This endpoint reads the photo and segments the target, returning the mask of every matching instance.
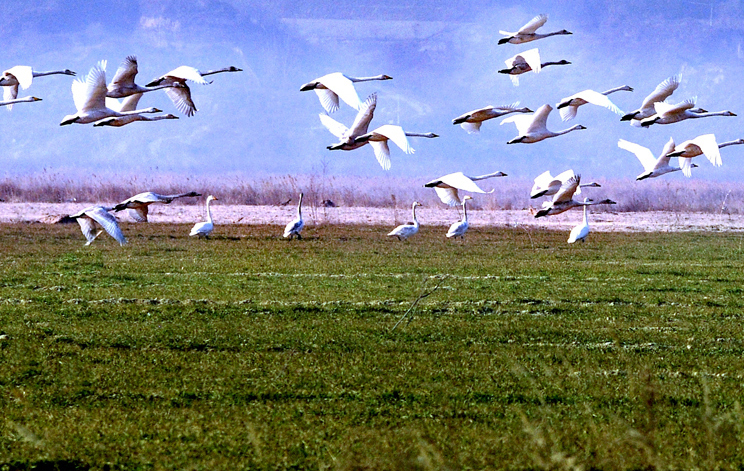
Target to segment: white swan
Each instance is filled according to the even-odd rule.
[[[518,75],[531,71],[538,73],[545,67],[551,65],[567,65],[572,64],[566,60],[546,62],[541,62],[538,49],[534,48],[518,54],[510,58],[505,61],[507,68],[499,70],[497,73],[508,74],[514,86],[519,86],[519,80]]]
[[[532,113],[533,111],[527,107],[518,108],[520,102],[516,102],[510,105],[498,106],[489,106],[471,111],[453,119],[453,125],[459,125],[470,134],[479,133],[482,122],[493,118],[497,118],[512,113]]]
[[[575,201],[573,197],[580,184],[580,175],[576,175],[564,183],[559,190],[554,196],[552,201],[544,203],[542,209],[536,212],[535,218],[552,215],[559,214],[575,207],[597,204],[616,204],[613,200],[607,199],[595,203],[588,199],[583,202]]]
[[[351,127],[349,128],[338,122],[326,114],[319,114],[320,121],[331,133],[339,139],[338,143],[328,146],[327,149],[332,150],[352,150],[364,146],[367,142],[363,142],[355,143],[354,139],[368,132],[368,127],[372,119],[376,105],[377,94],[372,93],[361,106]]]
[[[32,96],[25,96],[27,97],[18,98],[0,102],[0,106],[11,106],[14,104],[21,103],[34,102],[41,101],[41,98],[39,98]]]
[[[138,110],[118,112],[106,107],[106,94],[105,73],[106,61],[102,61],[91,69],[84,81],[77,79],[73,81],[72,88],[73,100],[78,111],[74,114],[65,116],[60,125],[61,126],[75,123],[80,124],[85,124],[95,122],[105,118],[114,117],[119,117],[133,114],[148,113],[157,113],[162,111],[154,107]]]
[[[332,113],[339,109],[339,97],[350,106],[355,109],[359,110],[362,103],[355,89],[353,84],[357,82],[380,80],[391,80],[392,77],[385,75],[380,75],[369,77],[351,77],[338,72],[325,75],[303,85],[299,91],[305,91],[314,90],[318,96],[321,104],[328,113]]]
[[[419,202],[414,201],[412,205],[412,215],[413,221],[405,224],[400,225],[387,234],[387,236],[394,236],[398,238],[398,240],[404,240],[411,236],[416,234],[419,230],[420,225],[416,217],[415,210],[417,206],[422,206]]]
[[[463,215],[463,220],[453,223],[446,234],[447,238],[458,237],[463,238],[469,226],[467,215],[466,202],[472,198],[469,196],[465,196],[462,201]]]
[[[638,159],[644,167],[644,172],[637,176],[635,180],[639,180],[658,177],[662,175],[676,171],[684,170],[683,168],[670,166],[669,164],[671,156],[667,155],[676,147],[672,137],[664,147],[659,157],[654,157],[651,151],[647,148],[637,144],[621,139],[618,142],[618,147],[633,153]],[[690,176],[689,171],[684,175]]]
[[[196,192],[191,192],[168,195],[163,195],[148,191],[133,196],[121,202],[114,206],[114,211],[118,212],[126,209],[131,218],[137,222],[148,222],[149,205],[156,203],[163,204],[168,204],[177,198],[190,197],[197,197],[202,195]]]
[[[493,193],[494,190],[487,192],[481,189],[475,182],[476,181],[497,177],[505,177],[507,174],[499,172],[473,177],[466,176],[461,172],[456,172],[440,177],[425,184],[424,187],[433,188],[442,202],[450,206],[454,206],[463,203],[459,197],[458,190],[485,194],[488,193]]]
[[[299,200],[297,208],[297,217],[286,225],[283,235],[284,238],[288,238],[290,239],[294,236],[301,240],[301,232],[304,226],[304,222],[302,218],[301,207],[304,194],[300,192],[299,196]]]
[[[531,20],[516,32],[509,32],[500,30],[499,33],[505,36],[498,41],[499,45],[510,43],[513,44],[520,44],[548,37],[556,35],[571,35],[572,33],[566,30],[562,30],[544,34],[536,33],[536,30],[543,26],[547,22],[548,16],[544,14],[540,14]]]
[[[676,75],[668,78],[657,86],[651,94],[644,99],[640,108],[622,116],[620,121],[631,121],[631,125],[638,127],[641,120],[650,117],[656,113],[654,106],[655,102],[662,102],[668,98],[679,86],[681,79],[681,75]]]
[[[575,175],[573,170],[569,169],[553,177],[548,170],[546,171],[534,179],[534,183],[530,194],[530,198],[533,199],[543,196],[551,196],[557,193],[563,184],[565,182]],[[590,182],[592,183],[580,184],[576,189],[575,195],[579,195],[581,192],[581,188],[592,187],[601,187],[601,185],[595,182]]]
[[[129,124],[136,121],[155,121],[167,119],[180,119],[172,114],[158,115],[150,117],[140,114],[131,114],[126,116],[107,118],[101,120],[95,123],[94,127],[106,126],[119,127]],[[127,97],[120,102],[116,99],[106,97],[106,103],[107,107],[118,112],[131,111],[135,110],[143,93],[136,93]]]
[[[196,223],[190,231],[189,236],[195,236],[207,238],[214,229],[214,225],[210,209],[210,202],[219,199],[210,194],[206,200],[206,208],[207,220],[203,222]]]
[[[586,129],[586,127],[579,125],[575,125],[568,129],[562,131],[556,132],[549,131],[546,126],[548,116],[553,109],[548,103],[539,107],[533,115],[513,115],[502,120],[500,124],[513,123],[516,125],[519,135],[515,138],[507,142],[507,144],[522,143],[533,143],[541,141],[547,138],[555,137],[576,130]]]
[[[391,165],[390,158],[390,152],[387,140],[391,140],[407,154],[411,154],[415,152],[408,142],[407,137],[418,137],[435,138],[439,136],[434,133],[423,133],[405,132],[400,126],[392,125],[383,125],[372,131],[359,136],[354,139],[354,143],[358,143],[369,142],[373,148],[375,155],[383,170],[389,170]]]
[[[0,79],[0,86],[4,86],[3,93],[3,101],[9,101],[17,98],[19,85],[25,90],[31,86],[34,77],[53,75],[57,74],[75,76],[75,72],[68,69],[42,72],[33,71],[32,67],[28,66],[15,66],[5,71]],[[12,103],[8,105],[8,110],[12,110]]]
[[[188,117],[192,116],[198,111],[191,97],[191,91],[186,81],[192,81],[199,84],[206,85],[210,83],[203,77],[220,73],[231,72],[239,72],[243,70],[233,66],[202,72],[193,67],[187,66],[180,66],[146,84],[147,87],[155,87],[159,86],[163,87],[166,94],[171,100],[179,111]]]
[[[583,212],[583,219],[582,223],[574,227],[571,231],[569,237],[567,241],[569,243],[574,243],[580,240],[583,244],[590,231],[590,227],[588,222],[587,213],[588,204],[591,200],[585,197],[584,201]]]
[[[623,115],[623,113],[606,95],[620,91],[633,91],[632,87],[626,85],[618,87],[600,93],[589,89],[579,92],[569,97],[563,99],[557,106],[563,121],[565,122],[573,119],[576,115],[578,107],[589,103],[603,107],[619,115]]]
[[[738,116],[730,111],[709,112],[700,108],[694,108],[696,103],[696,98],[692,98],[676,104],[671,104],[664,102],[658,102],[654,103],[654,107],[656,114],[640,121],[641,127],[647,127],[654,124],[670,124],[689,119],[693,119],[717,116]]]
[[[83,233],[87,240],[86,246],[90,245],[103,230],[96,231],[98,224],[121,245],[126,244],[126,240],[118,224],[116,217],[109,213],[113,208],[96,205],[84,209],[77,213],[71,215],[68,217],[75,219],[79,224]]]
[[[744,144],[744,139],[740,139],[717,144],[714,134],[706,134],[684,142],[677,146],[666,155],[670,157],[678,156],[683,173],[688,177],[689,168],[697,165],[691,164],[691,159],[700,155],[705,155],[708,160],[715,166],[721,166],[722,162],[720,154],[720,149],[728,146]]]
[[[168,84],[149,87],[143,87],[135,84],[134,80],[138,72],[138,65],[136,56],[131,55],[126,57],[117,70],[112,80],[107,87],[107,92],[106,96],[109,98],[122,98],[130,96],[134,94],[139,94],[177,85],[178,84]]]

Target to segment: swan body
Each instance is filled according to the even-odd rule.
[[[564,182],[559,191],[554,196],[552,201],[544,203],[542,209],[535,214],[535,218],[563,213],[568,210],[576,207],[597,204],[616,204],[614,201],[607,199],[595,203],[588,199],[583,202],[575,201],[573,197],[580,184],[580,175],[576,175]]]
[[[549,131],[546,126],[548,116],[553,109],[548,103],[538,108],[536,112],[531,115],[521,114],[508,117],[501,121],[501,125],[508,123],[513,123],[516,125],[519,135],[515,138],[507,142],[507,144],[522,143],[533,143],[541,141],[547,138],[555,137],[572,131],[587,128],[581,125],[576,125],[568,129],[562,131],[556,132]]]
[[[641,120],[650,117],[656,113],[654,106],[655,103],[665,101],[677,89],[681,80],[681,75],[676,75],[668,78],[657,86],[652,93],[647,96],[643,101],[640,108],[622,116],[620,121],[631,121],[631,125],[638,127]]]
[[[339,139],[338,143],[328,146],[327,149],[332,150],[352,150],[364,146],[368,142],[354,142],[354,139],[368,132],[368,128],[373,116],[376,105],[377,94],[371,94],[361,106],[351,127],[347,128],[326,114],[319,114],[320,121],[329,131]]]
[[[536,33],[537,29],[541,27],[547,22],[548,16],[544,14],[540,14],[531,20],[516,32],[499,31],[499,33],[505,36],[498,41],[499,45],[510,43],[513,44],[521,44],[556,35],[568,35],[573,34],[565,29],[558,31],[544,34]]]
[[[10,101],[16,99],[18,95],[18,89],[19,85],[24,90],[29,88],[32,84],[33,78],[43,76],[53,75],[57,74],[75,76],[75,72],[68,69],[42,72],[33,71],[32,67],[28,66],[14,66],[4,72],[0,79],[0,86],[4,86],[3,93],[3,101]],[[12,108],[12,102],[8,104],[9,112]]]
[[[688,177],[690,172],[690,168],[697,166],[691,163],[691,158],[704,154],[714,166],[722,166],[719,149],[729,146],[744,144],[744,139],[740,139],[717,144],[713,134],[709,134],[696,137],[696,138],[686,141],[675,147],[673,151],[667,154],[669,157],[678,156],[683,173]]]
[[[304,222],[302,218],[301,209],[303,197],[303,193],[300,193],[299,198],[297,209],[297,217],[286,225],[283,235],[284,238],[288,238],[290,239],[294,236],[301,240],[301,232],[304,226]]]
[[[420,225],[416,217],[415,210],[417,206],[422,206],[419,202],[414,201],[412,205],[412,214],[413,222],[408,223],[400,225],[387,234],[387,236],[393,236],[398,238],[398,240],[405,240],[410,237],[416,234],[419,230]]]
[[[654,103],[656,114],[640,121],[641,127],[647,127],[654,124],[670,124],[689,119],[693,119],[716,116],[738,116],[730,111],[708,112],[699,108],[694,108],[697,100],[693,98],[674,105],[664,102],[658,102]]]
[[[203,77],[220,73],[231,72],[239,72],[243,70],[233,66],[202,72],[193,67],[187,66],[180,66],[171,71],[153,80],[145,85],[148,87],[164,87],[164,91],[179,111],[188,117],[192,116],[198,111],[192,99],[190,87],[188,86],[187,81],[191,81],[198,84],[205,85],[210,83]]]
[[[518,108],[520,102],[516,102],[510,105],[498,106],[489,106],[471,111],[453,119],[453,125],[459,125],[470,134],[479,133],[482,122],[491,119],[500,117],[512,113],[532,113],[533,111],[528,108]]]
[[[623,112],[606,96],[612,93],[619,91],[633,91],[633,87],[625,86],[614,88],[601,93],[588,89],[575,94],[562,100],[557,106],[563,121],[565,122],[573,119],[576,115],[578,107],[589,103],[606,108],[616,114],[623,115]]]
[[[190,197],[197,197],[202,195],[196,192],[191,192],[169,195],[163,195],[148,191],[133,196],[121,202],[114,206],[113,210],[118,212],[126,209],[134,221],[139,222],[148,222],[149,205],[156,203],[163,204],[168,204],[177,198]]]
[[[219,199],[212,195],[208,195],[206,202],[206,208],[207,220],[203,222],[196,223],[190,231],[189,236],[197,236],[200,238],[206,238],[210,235],[214,228],[214,225],[210,209],[210,202]]]
[[[115,117],[103,119],[95,123],[94,127],[106,126],[119,127],[129,124],[136,121],[156,121],[166,119],[178,119],[178,117],[172,114],[159,115],[150,117],[140,114],[131,114],[125,116]],[[136,93],[126,97],[124,100],[120,101],[116,99],[107,97],[106,102],[107,107],[118,112],[131,111],[135,110],[143,93]]]
[[[126,244],[126,240],[118,224],[116,217],[109,213],[113,208],[96,205],[84,209],[77,213],[70,215],[70,218],[76,219],[87,241],[85,246],[90,245],[103,230],[96,230],[98,225],[101,227],[122,246]]]
[[[314,90],[317,94],[323,108],[329,113],[335,112],[339,107],[339,98],[353,108],[359,110],[362,104],[353,84],[359,82],[379,80],[391,80],[392,77],[385,75],[380,75],[369,77],[351,77],[337,72],[325,75],[303,85],[299,91],[305,91]]]
[[[669,162],[671,157],[668,155],[675,147],[674,140],[671,138],[665,145],[659,157],[655,157],[649,149],[643,146],[621,139],[618,142],[618,147],[633,153],[638,159],[644,167],[644,172],[640,174],[635,179],[639,181],[645,179],[658,177],[671,172],[683,170],[682,168],[670,166]],[[685,174],[689,177],[691,175]]]
[[[32,96],[27,96],[20,98],[12,99],[5,101],[0,101],[0,106],[11,106],[14,104],[21,103],[34,102],[41,101],[41,98],[39,98]]]
[[[573,169],[569,169],[553,177],[548,170],[534,179],[534,183],[530,194],[530,198],[533,199],[543,196],[551,196],[557,193],[565,181],[575,176]],[[575,194],[578,195],[581,193],[581,188],[592,187],[602,187],[597,182],[591,182],[593,183],[581,184],[576,188]]]
[[[534,48],[518,54],[510,58],[505,61],[507,68],[497,71],[503,74],[508,74],[514,86],[519,86],[519,79],[517,76],[525,73],[531,71],[538,73],[545,67],[551,65],[568,65],[572,63],[565,60],[550,62],[541,62],[538,49]]]
[[[415,152],[409,143],[407,137],[418,137],[435,138],[439,136],[434,133],[423,133],[405,132],[402,127],[394,125],[383,125],[370,132],[360,135],[354,139],[354,143],[360,143],[369,142],[373,148],[375,155],[383,170],[389,170],[391,165],[390,158],[390,152],[388,144],[389,140],[393,142],[407,154],[411,154]]]
[[[105,118],[116,117],[120,117],[133,114],[148,113],[157,113],[162,111],[153,107],[145,109],[118,112],[111,109],[106,106],[105,61],[102,61],[91,69],[84,81],[77,79],[73,82],[72,87],[73,99],[77,109],[77,113],[65,116],[60,124],[61,126],[75,123],[80,124],[86,124],[95,122]]]
[[[448,232],[446,233],[446,237],[449,238],[457,237],[464,238],[464,235],[468,229],[469,225],[468,222],[466,204],[467,200],[472,199],[470,196],[465,196],[462,201],[463,213],[463,220],[453,223],[449,228]]]
[[[567,241],[569,243],[574,243],[578,241],[584,242],[590,231],[590,227],[588,222],[587,213],[587,208],[590,204],[586,204],[592,201],[585,197],[584,201],[583,212],[583,219],[582,223],[574,227],[571,231],[569,237]]]
[[[458,190],[484,194],[489,193],[493,193],[494,190],[487,192],[481,189],[475,182],[476,181],[490,178],[507,176],[504,172],[499,172],[473,177],[466,176],[461,172],[456,172],[440,177],[425,184],[424,187],[433,188],[442,202],[450,206],[454,206],[462,203],[458,193]]]

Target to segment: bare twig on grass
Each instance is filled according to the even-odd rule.
[[[428,292],[425,288],[428,281],[433,278],[428,277],[424,280],[422,292],[419,295],[409,308],[404,314],[397,322],[391,330],[393,333],[400,324],[417,305],[421,300],[429,296],[438,290],[441,285],[448,277],[448,275],[444,275],[442,276],[438,276],[432,277],[438,280],[437,284],[432,288]]]

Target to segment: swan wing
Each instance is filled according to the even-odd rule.
[[[130,55],[125,58],[117,70],[111,82],[112,85],[116,85],[118,88],[122,86],[130,86],[134,85],[134,79],[138,72],[138,66],[136,57]]]
[[[550,105],[546,104],[541,106],[531,117],[532,118],[529,125],[526,129],[524,134],[527,134],[547,130],[547,120],[552,108]]]
[[[115,111],[120,112],[122,108],[122,101],[119,100],[115,98],[106,97],[105,99],[105,103],[106,107],[110,109]]]
[[[550,171],[545,171],[534,179],[534,183],[530,193],[531,198],[535,197],[548,189],[551,183],[554,179],[550,173]]]
[[[361,108],[362,103],[356,91],[352,81],[341,73],[332,73],[319,78],[318,81],[338,96],[342,100],[350,106],[358,110]]]
[[[678,157],[679,165],[684,176],[689,178],[691,177],[692,159],[693,158],[688,158]]]
[[[540,14],[535,17],[526,24],[518,30],[517,34],[534,34],[536,31],[538,29],[544,25],[548,19],[548,16],[544,14]]]
[[[179,111],[188,117],[193,116],[197,109],[191,97],[190,88],[185,84],[182,86],[164,88],[165,92]]]
[[[3,86],[3,100],[8,101],[15,100],[18,95],[18,85],[13,85],[11,86]],[[12,104],[7,105],[8,110],[12,110]]]
[[[6,73],[12,74],[17,80],[22,89],[26,89],[30,87],[32,83],[33,78],[33,74],[32,67],[28,66],[14,66],[6,71]]]
[[[121,230],[115,217],[102,207],[98,206],[88,210],[85,214],[94,220],[103,227],[104,230],[122,245],[126,244],[126,240]]]
[[[326,129],[339,139],[344,139],[348,134],[349,130],[346,126],[339,122],[335,120],[326,114],[321,113],[319,116],[321,122]]]
[[[508,67],[512,67],[519,64],[527,64],[531,68],[534,73],[539,73],[541,69],[541,61],[539,52],[537,47],[529,50],[522,52],[505,61],[505,62]]]
[[[81,230],[87,241],[86,245],[90,245],[101,232],[96,232],[96,229],[94,220],[87,217],[77,217],[76,219],[81,229]]]
[[[286,226],[282,237],[286,238],[293,234],[296,234],[300,232],[304,226],[303,220],[299,218],[295,219],[296,220],[290,221]]]
[[[670,158],[668,155],[675,149],[675,144],[674,139],[670,137],[669,141],[665,145],[662,150],[661,154],[656,160],[656,164],[652,167],[654,170],[669,166]]]
[[[482,193],[488,193],[480,188],[472,179],[460,172],[456,172],[442,177],[439,179],[444,183],[455,188],[469,192]]]
[[[534,118],[534,114],[521,114],[517,115],[513,115],[506,118],[500,122],[500,126],[506,123],[513,123],[516,125],[517,129],[519,135],[524,135],[529,128]]]
[[[450,206],[461,204],[457,188],[448,188],[434,187],[435,192],[442,202]]]
[[[692,98],[676,104],[671,104],[664,102],[654,102],[654,108],[657,114],[661,117],[665,117],[681,113],[694,107],[695,105],[696,99]]]
[[[607,96],[601,93],[589,89],[578,93],[573,97],[582,99],[589,103],[606,108],[611,111],[621,116],[623,113]]]
[[[583,224],[583,223],[576,226],[571,230],[569,238],[567,242],[570,243],[574,243],[579,240],[586,238],[590,232],[590,228],[588,224]]]
[[[125,98],[121,101],[120,108],[116,111],[124,112],[131,111],[135,111],[141,98],[144,93],[135,93]]]
[[[383,125],[374,130],[373,132],[381,135],[393,142],[402,150],[407,154],[411,154],[414,153],[414,149],[410,145],[405,132],[402,127],[395,125]]]
[[[580,175],[575,175],[563,183],[558,191],[553,198],[553,203],[558,203],[570,201],[575,193],[579,186],[580,180]]]
[[[149,206],[145,205],[140,206],[131,208],[127,208],[127,212],[132,219],[137,222],[147,222],[148,218]]]
[[[367,99],[360,107],[354,121],[349,129],[349,133],[346,137],[356,137],[361,135],[367,133],[369,125],[373,117],[374,111],[376,107],[377,96],[375,92],[367,98]]]
[[[386,171],[390,169],[391,165],[390,157],[390,153],[387,141],[369,141],[369,142],[373,149],[375,156],[382,168]]]
[[[667,99],[678,88],[681,78],[680,74],[675,76],[668,78],[657,86],[655,90],[644,99],[641,108],[651,107],[656,102],[661,102]]]
[[[578,105],[569,105],[558,109],[563,122],[571,121],[577,115]]]
[[[318,97],[323,108],[329,113],[333,113],[339,109],[339,98],[337,94],[331,90],[325,89],[316,88],[314,90]]]
[[[209,83],[201,74],[198,69],[188,66],[180,66],[164,75],[165,78],[169,76],[178,78],[184,80],[189,80],[202,85],[205,85]]]
[[[78,79],[73,81],[72,86],[73,99],[78,111],[88,111],[106,109],[106,104],[105,97],[107,90],[105,80],[105,73],[106,61],[101,61],[91,69],[86,77],[85,82]]]
[[[657,160],[649,149],[643,146],[622,139],[618,139],[618,147],[633,153],[638,159],[646,171],[652,170],[655,166]]]
[[[715,138],[715,134],[705,134],[690,140],[700,148],[708,160],[715,166],[721,166],[722,162],[720,154],[720,150]]]

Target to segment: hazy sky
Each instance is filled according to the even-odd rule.
[[[712,131],[720,142],[744,137],[744,22],[744,1],[542,1],[504,2],[385,0],[381,1],[317,0],[313,2],[214,0],[64,2],[52,0],[2,3],[0,35],[3,46],[3,69],[26,64],[39,71],[70,68],[83,77],[98,60],[107,59],[109,80],[126,54],[138,56],[140,85],[182,64],[205,70],[234,65],[244,72],[215,75],[211,86],[190,85],[198,111],[191,119],[180,115],[162,91],[147,93],[139,103],[179,115],[179,120],[132,124],[119,129],[84,125],[58,126],[64,116],[75,112],[70,89],[71,76],[39,77],[22,95],[37,95],[43,102],[17,105],[11,112],[1,109],[4,174],[30,174],[45,169],[64,174],[162,172],[196,175],[243,174],[247,176],[316,172],[324,165],[330,174],[430,178],[455,171],[477,174],[500,170],[517,177],[532,178],[547,169],[557,173],[570,167],[589,178],[634,177],[643,170],[633,155],[616,147],[619,137],[649,147],[656,156],[670,136],[680,142]],[[627,84],[637,91],[612,94],[611,99],[625,111],[634,110],[658,82],[682,72],[682,84],[669,101],[677,102],[697,95],[698,105],[710,111],[732,110],[740,117],[714,117],[643,129],[633,128],[602,107],[584,105],[573,122],[562,123],[556,110],[550,116],[547,127],[557,131],[579,123],[589,128],[535,144],[505,145],[517,132],[513,124],[500,126],[498,119],[484,123],[480,135],[469,135],[450,120],[474,108],[518,102],[533,109],[588,88],[600,91]],[[378,104],[371,128],[387,123],[400,125],[409,131],[438,133],[439,139],[412,139],[413,156],[391,147],[392,170],[383,172],[368,146],[350,152],[325,150],[336,139],[321,125],[317,115],[323,111],[314,92],[299,92],[301,84],[336,70],[354,76],[390,74],[395,80],[357,84],[360,97],[378,92]],[[508,77],[497,73],[509,56],[537,46],[544,60],[570,60],[572,65],[548,67],[539,74],[522,74],[519,87],[514,87]],[[550,15],[544,31],[567,29],[575,33],[521,45],[497,45],[500,29],[516,30],[540,12]],[[723,168],[715,168],[700,157],[694,179],[737,180],[744,170],[744,145],[722,150]],[[349,126],[356,112],[344,104],[333,117]],[[662,178],[684,178],[677,173]]]

